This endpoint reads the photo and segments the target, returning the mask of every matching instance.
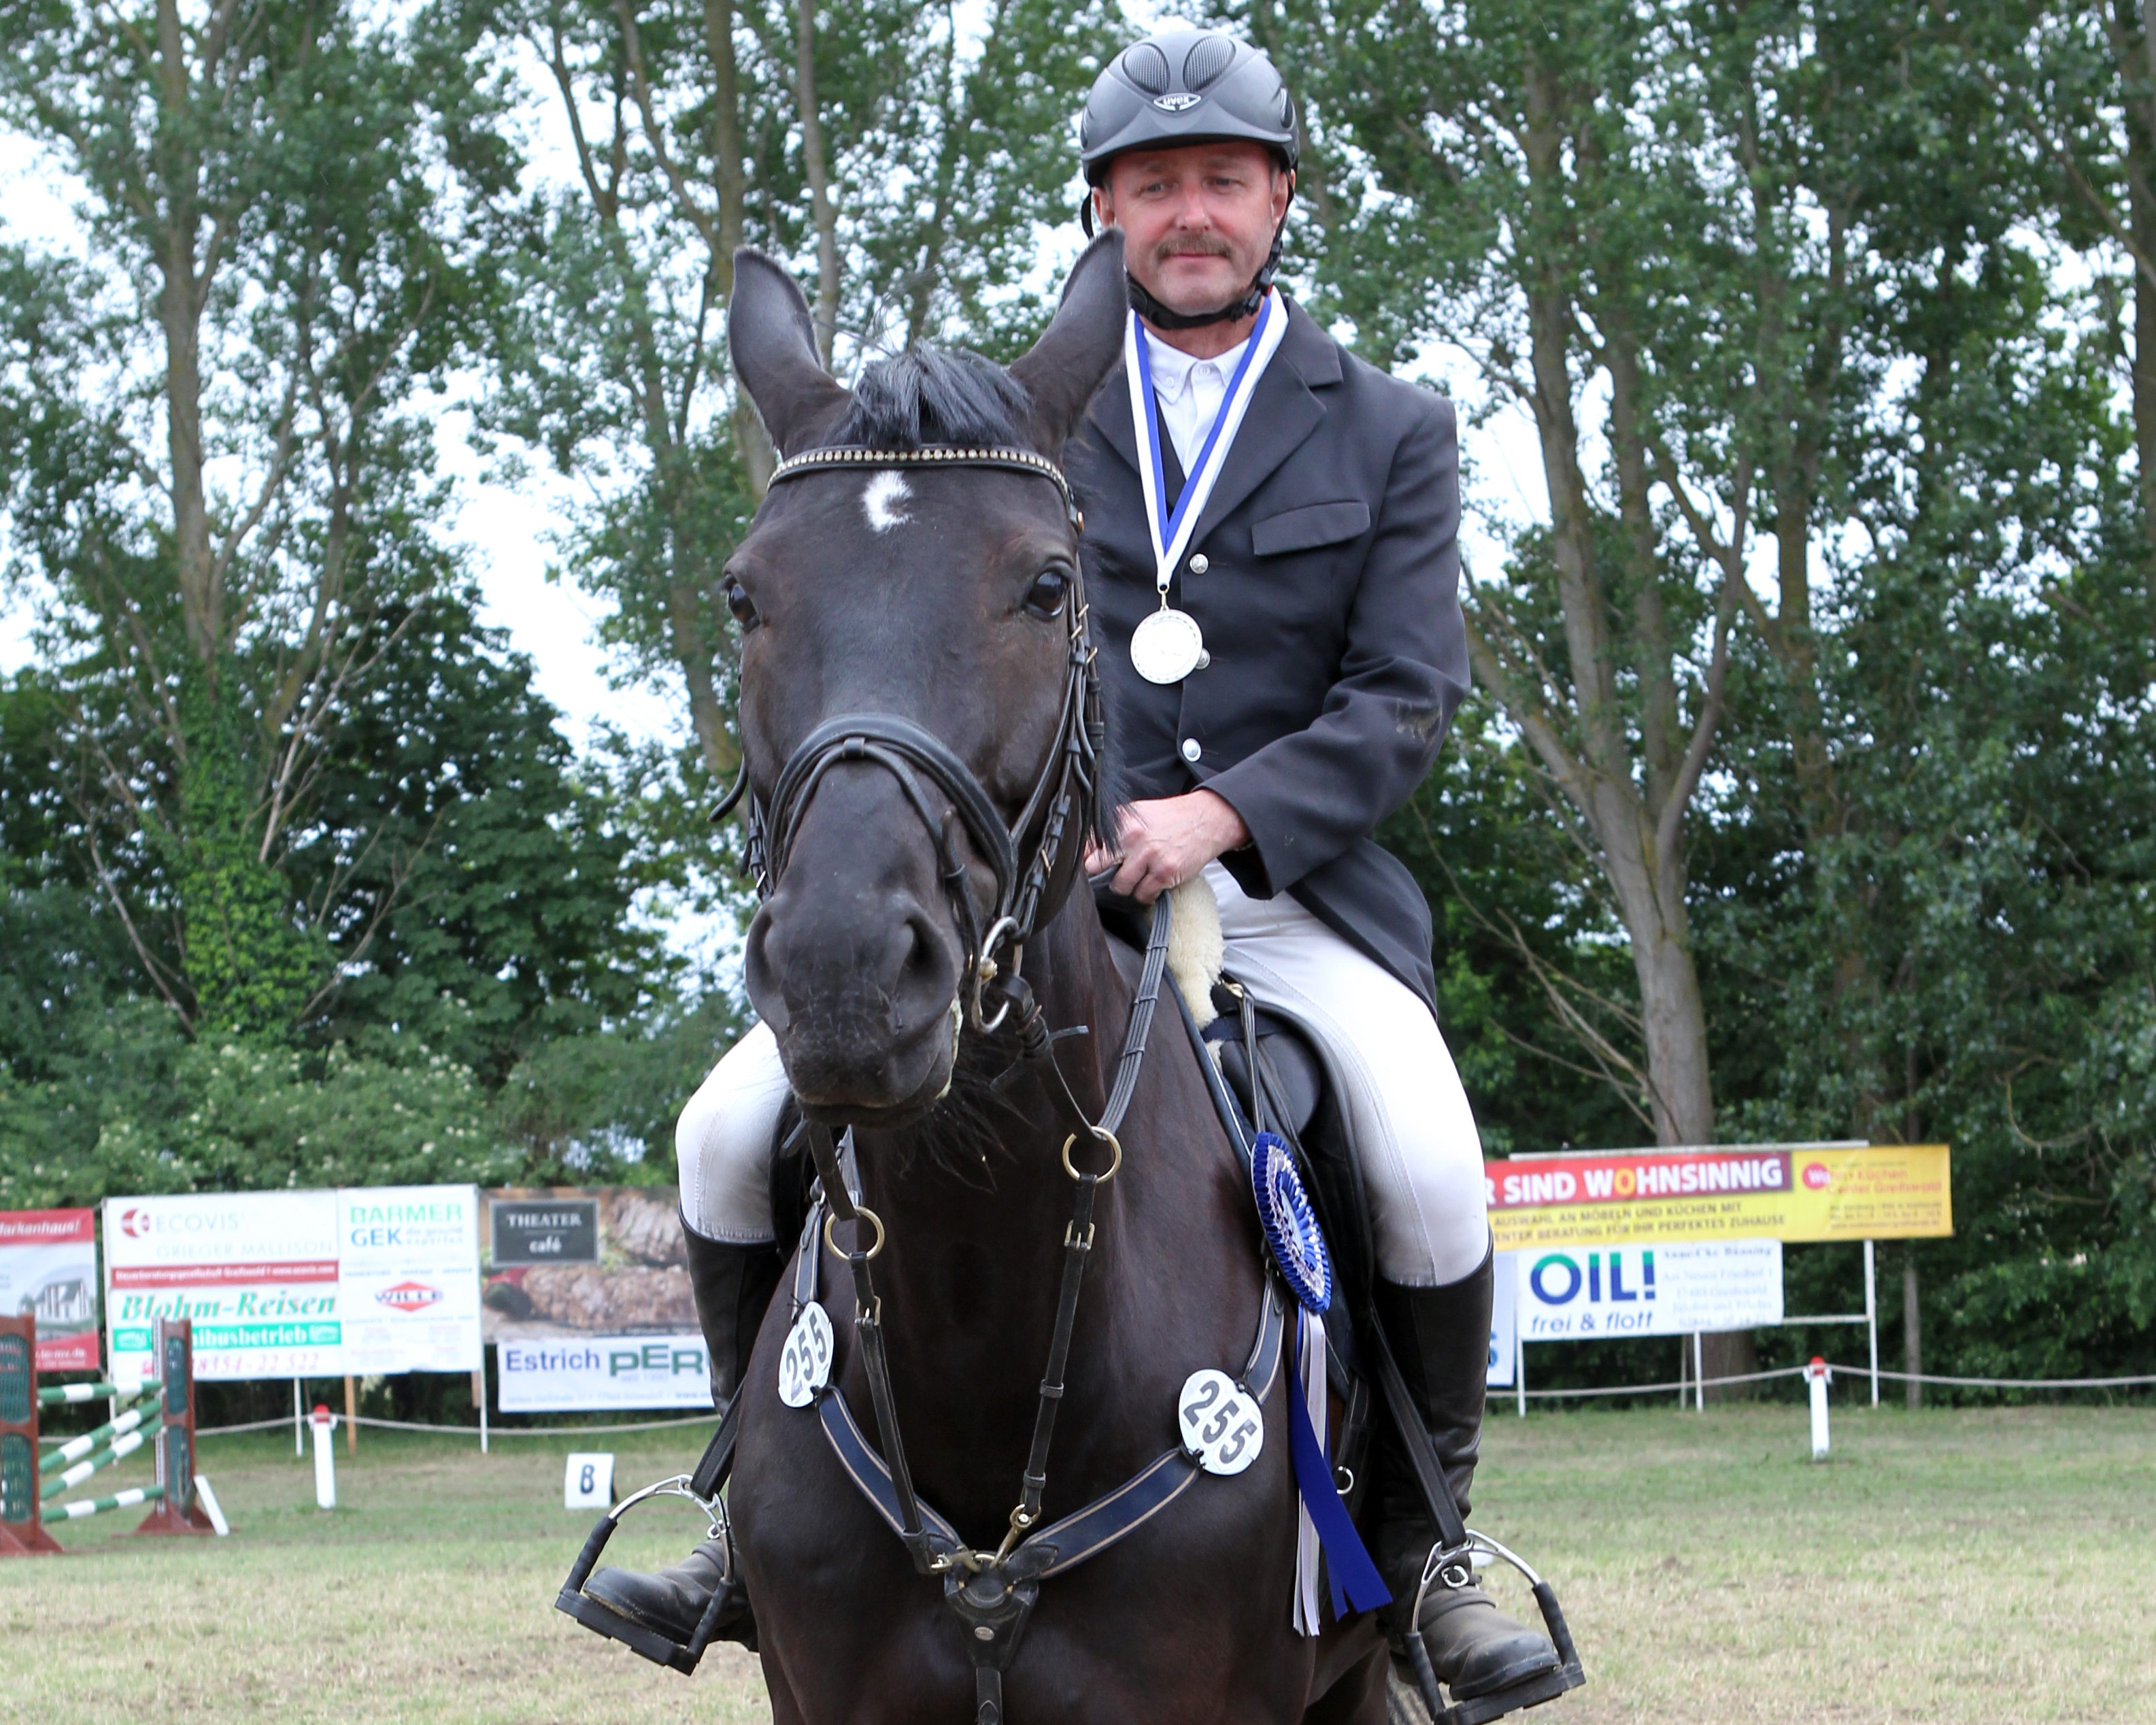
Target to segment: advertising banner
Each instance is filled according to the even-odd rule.
[[[477,1370],[482,1361],[476,1188],[459,1185],[346,1189],[338,1191],[339,1298],[346,1373]]]
[[[1514,1385],[1517,1350],[1517,1323],[1518,1308],[1517,1267],[1511,1255],[1498,1254],[1494,1260],[1491,1338],[1486,1381],[1486,1387],[1511,1389]]]
[[[107,1199],[104,1207],[110,1371],[116,1382],[136,1382],[151,1371],[154,1318],[185,1317],[193,1320],[194,1373],[203,1381],[340,1374],[342,1371],[337,1194],[321,1191]]]
[[[713,1408],[706,1347],[699,1335],[684,1334],[594,1335],[570,1338],[506,1339],[496,1345],[500,1407],[502,1412],[639,1409],[709,1410]]]
[[[706,1408],[711,1404],[675,1187],[490,1189],[480,1205],[484,1335],[495,1347],[502,1411]]]
[[[110,1199],[105,1203],[109,1351],[115,1381],[132,1382],[151,1368],[153,1321],[161,1316],[192,1319],[196,1375],[205,1381],[476,1368],[480,1361],[476,1189],[468,1185]]]
[[[1522,1252],[1498,1258],[1497,1284],[1515,1281],[1520,1336],[1526,1342],[1578,1341],[1744,1329],[1780,1324],[1784,1316],[1782,1242],[1762,1240]]]
[[[95,1211],[83,1209],[0,1212],[0,1312],[11,1316],[33,1314],[37,1327],[36,1372],[98,1371],[100,1365],[99,1285],[95,1240]]]
[[[1845,1147],[1796,1145],[1764,1145],[1666,1152],[1644,1151],[1486,1162],[1487,1199],[1494,1243],[1500,1252],[1700,1240],[1769,1239],[1788,1242],[1896,1239],[1951,1235],[1949,1149],[1944,1145]]]

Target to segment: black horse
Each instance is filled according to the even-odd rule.
[[[1050,327],[1008,372],[967,356],[917,352],[872,370],[856,395],[818,363],[806,302],[783,270],[753,252],[740,256],[729,331],[736,367],[784,459],[827,448],[1030,451],[1043,465],[833,459],[784,469],[726,570],[727,597],[743,628],[740,711],[751,803],[772,815],[762,837],[769,892],[748,934],[747,978],[812,1132],[853,1128],[860,1197],[886,1244],[875,1264],[891,1404],[919,1497],[979,1553],[1004,1546],[1029,1459],[1065,1262],[1074,1186],[1065,1158],[1101,1173],[1107,1151],[1075,1133],[1052,1075],[1021,1060],[1019,1016],[989,1032],[973,1009],[978,983],[1013,965],[992,843],[918,735],[940,744],[985,793],[1039,891],[1021,960],[1041,1027],[1060,1032],[1052,1055],[1078,1110],[1100,1119],[1132,1017],[1134,958],[1111,942],[1079,872],[1087,826],[1106,802],[1088,768],[1077,819],[1051,820],[1045,789],[1084,751],[1070,728],[1086,639],[1075,514],[1050,467],[1122,347],[1126,303],[1119,236],[1106,235],[1079,261]],[[1262,1453],[1242,1474],[1197,1476],[1166,1507],[1085,1563],[1046,1579],[1003,1686],[1012,1721],[1382,1720],[1385,1645],[1367,1613],[1305,1639],[1290,1626],[1296,1522],[1282,1368],[1271,1373]],[[1166,1004],[1121,1126],[1120,1169],[1099,1188],[1040,1517],[1050,1522],[1124,1484],[1176,1444],[1178,1391],[1198,1369],[1240,1370],[1259,1330],[1267,1281],[1247,1182],[1173,1007]],[[812,1409],[781,1401],[778,1370],[793,1301],[780,1297],[765,1322],[743,1384],[731,1512],[777,1719],[954,1721],[973,1716],[978,1690],[963,1624],[844,1466]],[[819,1282],[836,1330],[834,1383],[854,1409],[876,1400],[839,1245],[870,1244],[867,1221],[825,1232]],[[901,740],[883,748],[815,739],[841,716],[870,715]]]

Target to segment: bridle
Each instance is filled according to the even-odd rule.
[[[1017,819],[1009,824],[970,768],[944,742],[911,720],[891,713],[845,713],[822,722],[796,747],[777,775],[767,804],[749,788],[748,763],[711,817],[716,821],[747,797],[749,864],[762,899],[775,890],[813,795],[832,768],[870,762],[891,773],[935,844],[939,872],[964,949],[955,1008],[964,1027],[983,1034],[997,1029],[1024,992],[1019,973],[1024,944],[1045,915],[1052,916],[1076,873],[1078,857],[1064,850],[1090,826],[1099,792],[1099,762],[1104,738],[1101,695],[1087,623],[1082,570],[1075,555],[1084,519],[1060,467],[1036,453],[1013,447],[935,445],[906,450],[843,444],[803,452],[778,463],[770,485],[834,470],[960,467],[1010,470],[1044,478],[1056,486],[1071,533],[1073,574],[1065,607],[1068,631],[1067,675],[1056,736]],[[994,889],[985,929],[978,908],[970,867],[954,839],[952,816],[993,877]],[[923,782],[949,802],[952,815],[940,814]],[[1001,997],[990,1016],[986,999]]]
[[[868,1445],[838,1384],[825,1375],[809,1394],[844,1470],[904,1544],[918,1573],[941,1581],[976,1674],[975,1725],[1004,1725],[1003,1674],[1017,1652],[1042,1581],[1109,1548],[1173,1502],[1198,1476],[1199,1464],[1179,1444],[1104,1497],[1044,1527],[1049,1462],[1086,1263],[1095,1246],[1095,1201],[1124,1159],[1116,1133],[1132,1101],[1165,972],[1172,914],[1168,894],[1158,898],[1114,1077],[1098,1119],[1087,1116],[1059,1066],[1041,1008],[1020,971],[1026,942],[1072,888],[1098,797],[1105,722],[1080,565],[1074,555],[1065,687],[1056,736],[1016,820],[1008,823],[972,771],[947,745],[912,721],[889,713],[843,714],[817,726],[780,767],[767,803],[748,789],[748,764],[712,818],[747,798],[750,863],[762,898],[775,890],[814,791],[835,766],[870,762],[891,773],[931,837],[966,954],[952,1009],[963,1030],[987,1034],[1012,1018],[1019,1049],[1009,1073],[1032,1072],[1069,1130],[1060,1159],[1073,1185],[1073,1208],[1061,1241],[1062,1273],[1029,1455],[1007,1532],[996,1549],[973,1549],[915,1494],[893,1394],[872,1260],[885,1249],[885,1224],[850,1188],[839,1142],[829,1126],[804,1117],[800,1127],[819,1180],[797,1257],[793,1325],[825,1317],[817,1301],[819,1245],[847,1263],[855,1295],[854,1327],[881,1450]],[[775,469],[772,485],[829,470],[958,466],[1019,471],[1050,480],[1061,496],[1075,549],[1084,523],[1065,475],[1052,461],[1018,448],[937,446],[906,451],[841,445],[791,456]],[[1285,1319],[1270,1275],[1251,1354],[1239,1384],[1261,1402],[1278,1368]],[[983,928],[953,823],[986,862],[994,884],[991,915]],[[711,1452],[730,1459],[739,1394],[725,1414]],[[1108,1163],[1096,1173],[1073,1161],[1080,1146]],[[832,1229],[853,1224],[854,1245],[842,1248]],[[727,1464],[706,1462],[713,1489]]]

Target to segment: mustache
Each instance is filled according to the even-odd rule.
[[[1232,256],[1232,249],[1224,238],[1209,232],[1175,236],[1160,242],[1155,249],[1154,261],[1158,264],[1175,255],[1213,255],[1228,257]]]

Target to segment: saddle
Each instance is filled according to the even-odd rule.
[[[1260,1004],[1224,968],[1211,892],[1201,880],[1178,891],[1178,925],[1203,922],[1213,928],[1205,965],[1169,965],[1186,1029],[1197,1046],[1217,1109],[1248,1173],[1258,1132],[1271,1132],[1288,1146],[1332,1264],[1333,1295],[1324,1317],[1331,1435],[1327,1446],[1340,1496],[1351,1519],[1359,1519],[1369,1485],[1368,1455],[1379,1407],[1391,1419],[1442,1544],[1424,1563],[1423,1590],[1441,1574],[1450,1584],[1465,1584],[1471,1547],[1504,1560],[1527,1577],[1562,1664],[1558,1670],[1485,1697],[1446,1705],[1417,1623],[1422,1596],[1418,1593],[1404,1637],[1414,1688],[1433,1725],[1482,1725],[1514,1709],[1537,1705],[1585,1681],[1554,1589],[1513,1553],[1466,1528],[1377,1315],[1374,1297],[1377,1260],[1359,1147],[1322,1041],[1290,1014]],[[1096,893],[1110,935],[1127,944],[1144,927],[1139,906]],[[1409,1717],[1395,1695],[1388,1717]],[[1184,892],[1202,901],[1184,911]]]
[[[1350,1517],[1358,1517],[1363,1506],[1373,1416],[1372,1378],[1358,1343],[1357,1313],[1370,1323],[1376,1256],[1357,1145],[1320,1045],[1309,1029],[1283,1012],[1261,1005],[1223,969],[1217,914],[1209,922],[1185,908],[1196,896],[1212,896],[1202,880],[1178,892],[1176,928],[1199,931],[1182,952],[1171,947],[1169,966],[1188,1034],[1204,1048],[1216,1105],[1247,1173],[1255,1133],[1270,1131],[1289,1145],[1327,1243],[1337,1291],[1325,1317],[1330,1409],[1335,1422],[1328,1447]],[[1136,901],[1096,890],[1105,928],[1134,961],[1143,940],[1146,912]]]
[[[1163,983],[1196,1052],[1219,1118],[1249,1175],[1260,1132],[1277,1137],[1291,1155],[1328,1245],[1334,1291],[1324,1317],[1331,1431],[1317,1438],[1318,1492],[1328,1451],[1336,1489],[1352,1521],[1363,1505],[1374,1399],[1386,1404],[1442,1543],[1431,1549],[1404,1636],[1422,1702],[1434,1725],[1480,1725],[1584,1681],[1564,1620],[1549,1585],[1501,1545],[1466,1531],[1373,1305],[1376,1256],[1356,1147],[1322,1045],[1289,1014],[1259,1007],[1247,990],[1218,970],[1222,943],[1209,890],[1200,881],[1186,896],[1199,936],[1176,950],[1170,905],[1156,905],[1148,937],[1141,906],[1102,897],[1103,922],[1142,970],[1117,1090],[1104,1117],[1119,1120]],[[1002,1673],[1016,1651],[1042,1580],[1105,1549],[1176,1497],[1199,1473],[1196,1453],[1176,1445],[1122,1486],[1048,1527],[1035,1529],[1037,1494],[1013,1512],[1012,1537],[998,1553],[968,1551],[952,1527],[914,1495],[875,1365],[881,1343],[864,1313],[880,1311],[865,1267],[882,1243],[880,1223],[875,1248],[845,1252],[856,1281],[855,1332],[871,1359],[870,1386],[887,1461],[855,1420],[842,1394],[822,1381],[809,1400],[848,1473],[927,1575],[942,1577],[947,1603],[966,1630],[977,1680],[976,1725],[1003,1725]],[[1486,1547],[1527,1575],[1564,1667],[1522,1686],[1447,1706],[1417,1627],[1422,1596],[1434,1583],[1468,1586],[1470,1552]],[[656,1495],[682,1496],[704,1511],[732,1557],[732,1532],[718,1495],[730,1472],[743,1397],[731,1400],[696,1471],[658,1482],[613,1507],[594,1527],[557,1599],[557,1608],[654,1661],[692,1672],[713,1634],[726,1589],[716,1589],[689,1643],[676,1645],[583,1590],[624,1511]],[[851,1180],[832,1136],[806,1125],[789,1105],[771,1168],[774,1221],[803,1230],[794,1296],[805,1317],[818,1296],[814,1228],[824,1235]],[[1065,1240],[1065,1281],[1026,1485],[1038,1494],[1083,1255],[1091,1249],[1091,1194],[1106,1175],[1076,1174],[1081,1196]],[[1235,1384],[1261,1401],[1285,1363],[1286,1281],[1269,1275],[1252,1353]],[[1054,1060],[1034,1012],[1034,1059]]]

